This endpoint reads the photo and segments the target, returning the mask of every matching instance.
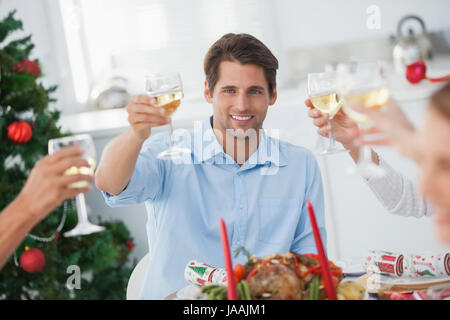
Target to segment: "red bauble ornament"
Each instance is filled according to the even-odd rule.
[[[12,70],[21,73],[27,72],[28,73],[32,73],[35,77],[39,76],[41,71],[37,62],[35,61],[31,61],[26,59],[22,59],[19,64],[16,65],[12,67]]]
[[[431,82],[436,82],[449,81],[450,79],[450,75],[438,78],[431,78],[426,76],[426,72],[427,68],[425,63],[422,61],[416,61],[406,67],[406,77],[409,82],[413,84],[417,83],[425,79],[429,80]]]
[[[31,248],[22,253],[22,254],[20,258],[20,266],[26,271],[30,273],[35,273],[40,272],[45,265],[46,261],[45,256],[41,250],[36,248]]]
[[[424,62],[422,61],[418,61],[416,62],[411,64],[407,66],[406,71],[406,77],[409,82],[413,84],[417,83],[426,78],[426,66]]]
[[[126,246],[129,251],[133,250],[135,246],[131,240],[128,240],[126,244]]]
[[[32,136],[32,128],[30,124],[28,122],[24,121],[15,121],[8,126],[8,138],[13,141],[19,144],[27,143],[31,138]]]

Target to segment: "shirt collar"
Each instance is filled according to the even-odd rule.
[[[235,163],[231,156],[225,153],[223,147],[218,141],[212,129],[212,115],[211,118],[195,125],[194,126],[193,148],[191,149],[196,163],[201,163],[206,162],[211,163],[215,162],[224,164],[231,163]],[[260,132],[260,138],[258,148],[248,159],[245,166],[248,162],[248,166],[263,165],[270,163],[279,167],[288,165],[287,160],[281,149],[280,141],[267,135],[263,128]]]

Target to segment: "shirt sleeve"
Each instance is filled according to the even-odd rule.
[[[412,181],[395,170],[380,157],[379,158],[380,165],[387,173],[383,176],[372,176],[365,180],[367,184],[384,207],[392,214],[408,217],[412,216],[418,218],[425,216],[431,216],[432,211],[431,206],[420,194],[417,182]]]
[[[296,236],[291,246],[291,250],[300,254],[313,253],[317,254],[316,246],[307,208],[307,201],[309,200],[313,206],[316,219],[325,251],[327,247],[327,236],[325,226],[324,201],[322,178],[320,170],[316,160],[312,154],[308,153],[305,196],[301,209],[300,219],[296,231]]]
[[[112,195],[104,191],[102,191],[105,201],[110,207],[117,207],[137,204],[149,200],[155,200],[160,194],[164,186],[166,169],[164,161],[157,159],[157,154],[163,150],[164,146],[167,147],[163,142],[163,135],[156,135],[145,142],[140,152],[131,178],[128,184],[122,192],[117,195]]]

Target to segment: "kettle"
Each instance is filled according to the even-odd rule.
[[[419,60],[428,61],[432,59],[433,55],[431,42],[426,35],[426,29],[424,21],[419,17],[415,15],[407,15],[400,20],[397,26],[397,36],[393,50],[393,60],[396,73],[404,74],[406,66]],[[403,26],[406,22],[412,20],[417,21],[420,25],[422,30],[421,34],[415,34],[413,29],[409,28],[407,36],[403,34]]]

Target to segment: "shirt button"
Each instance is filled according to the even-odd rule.
[[[238,207],[241,209],[245,208],[244,207],[242,204]]]

